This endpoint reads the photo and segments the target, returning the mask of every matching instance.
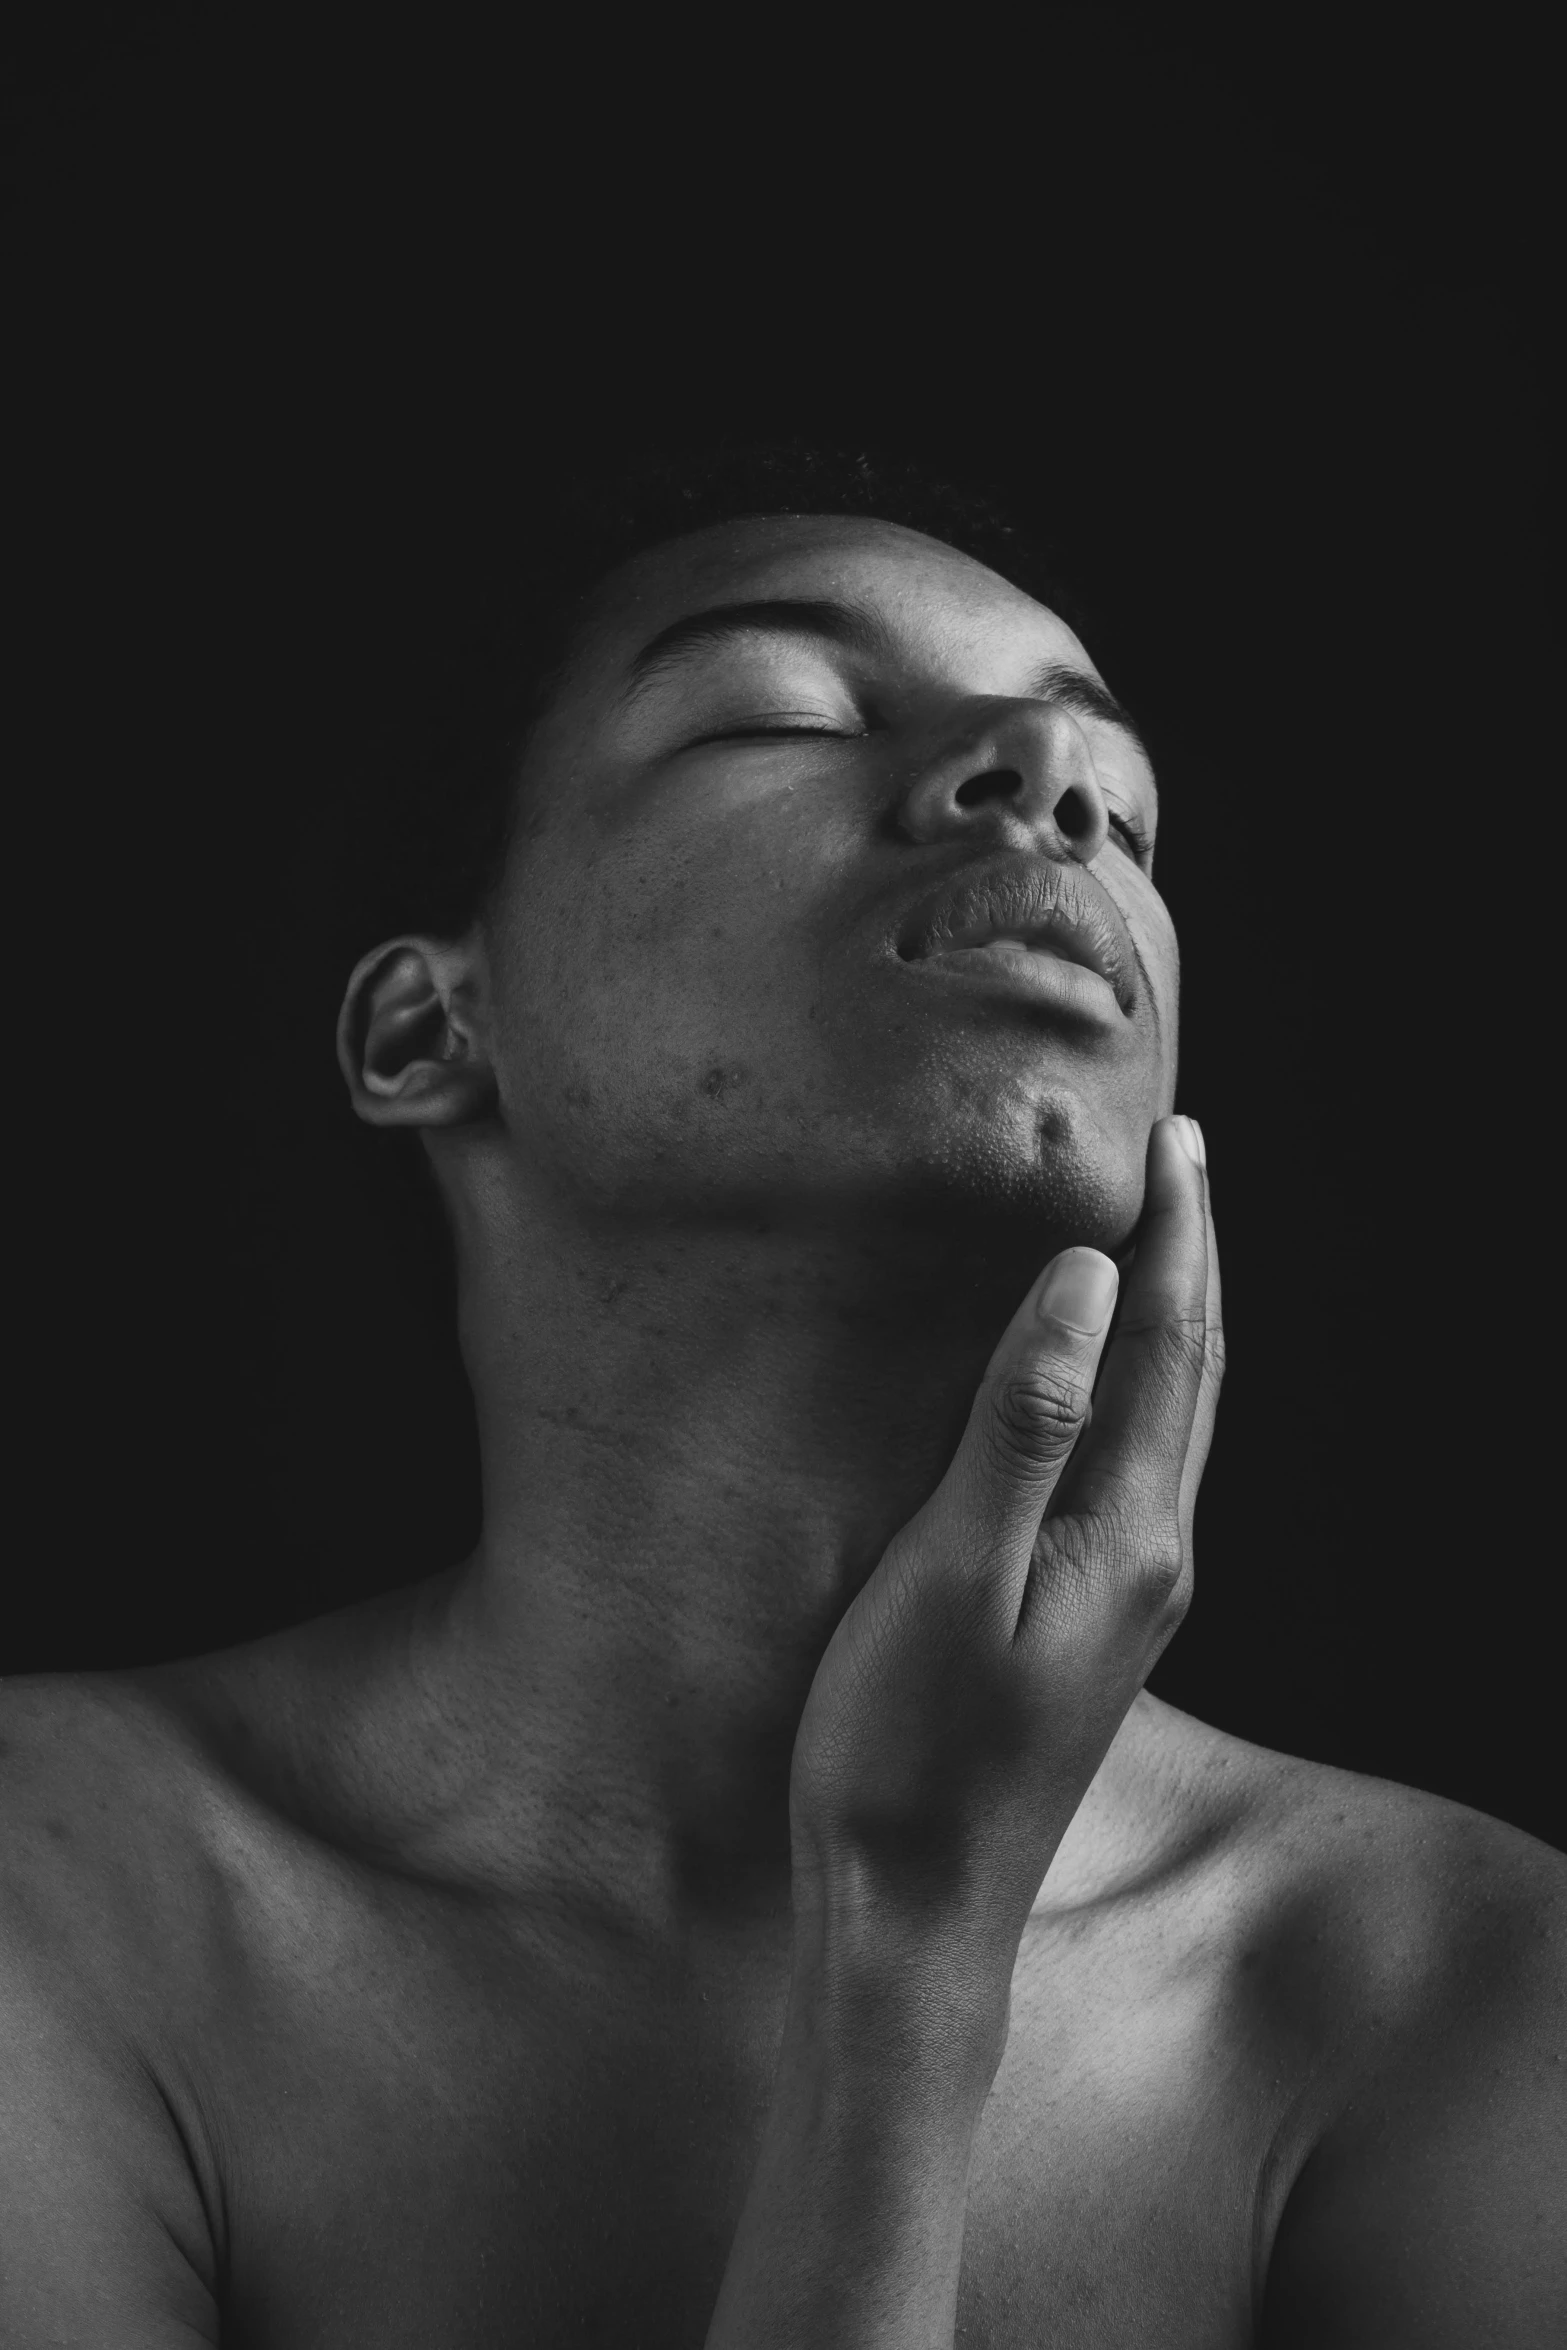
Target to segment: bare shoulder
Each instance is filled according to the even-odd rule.
[[[1567,2196],[1567,1860],[1535,1838],[1467,1807],[1406,1787],[1265,1752],[1164,1710],[1158,1733],[1200,1822],[1214,1914],[1225,1916],[1235,1966],[1268,2016],[1268,2042],[1299,2072],[1290,2120],[1289,2187],[1273,2236],[1261,2340],[1270,2345],[1442,2349],[1483,2339],[1521,2345],[1553,2339],[1567,2314],[1567,2252],[1558,2218]]]
[[[1359,2007],[1369,2031],[1482,2035],[1517,2020],[1559,2015],[1567,1981],[1567,1859],[1526,1832],[1455,1801],[1392,1782],[1280,1758],[1258,1807],[1254,1832],[1275,1853],[1282,1916],[1294,1913],[1323,1936],[1324,1963],[1361,1987]]]
[[[0,1928],[13,1948],[34,1945],[73,1974],[89,1977],[109,1958],[118,1973],[126,1957],[124,1938],[153,1928],[165,1940],[168,1902],[177,1896],[182,1859],[193,1847],[205,1790],[215,1776],[181,1715],[130,1674],[59,1674],[0,1681]]]
[[[1399,2014],[1412,2020],[1456,1983],[1501,1998],[1532,1993],[1559,1976],[1567,1957],[1567,1858],[1526,1833],[1464,1805],[1408,1786],[1271,1752],[1145,1698],[1144,1749],[1153,1759],[1160,1800],[1172,1792],[1184,1848],[1239,1933],[1297,1956],[1303,1980],[1315,1980],[1340,2014],[1362,2009],[1384,2026]]]
[[[121,1672],[43,1675],[0,1680],[0,1932],[56,1945],[60,1961],[79,1974],[98,1971],[124,1989],[144,1964],[163,1977],[173,1952],[198,1953],[225,1918],[237,1887],[286,1868],[313,1839],[330,1779],[300,1728],[340,1722],[349,1709],[344,1695],[373,1649],[374,1606],[322,1619],[246,1645],[166,1666]]]
[[[179,1964],[201,1965],[202,1873],[197,1861],[202,1761],[174,1716],[120,1676],[38,1676],[0,1683],[0,2203],[10,2250],[0,2290],[0,2335],[42,2339],[26,2329],[47,2319],[50,2340],[215,2340],[217,2255],[192,2084],[164,2023],[179,2001]]]
[[[338,1721],[369,1642],[366,1620],[326,1620],[245,1647],[149,1671],[21,1677],[0,1683],[0,2222],[8,2252],[0,2277],[0,2340],[72,2340],[91,2350],[216,2339],[232,2131],[222,2087],[224,2057],[247,2004],[322,1894],[345,1891],[315,1778],[326,1780],[299,1725]]]
[[[0,1996],[39,1998],[73,2020],[73,2029],[142,2050],[153,2047],[166,2017],[180,2014],[183,1978],[199,1975],[223,1929],[221,1870],[214,1867],[235,1790],[189,1714],[157,1687],[156,1675],[83,1673],[16,1677],[0,1685]]]
[[[1404,2036],[1499,2031],[1510,2017],[1538,2026],[1560,2016],[1567,1994],[1567,1858],[1520,1829],[1437,1795],[1253,1746],[1149,1699],[1144,1739],[1156,1762],[1156,1784],[1171,1791],[1204,1905],[1302,2028],[1339,2051],[1351,2068]]]
[[[387,1843],[387,1756],[399,1753],[397,1736],[359,1737],[365,1716],[373,1716],[392,1603],[376,1600],[234,1648],[161,1666],[120,1672],[43,1675],[0,1680],[0,1948],[150,2032],[166,2016],[180,2032],[214,1979],[265,1956],[281,1914],[325,1897],[349,1904],[362,1889],[355,1867]]]

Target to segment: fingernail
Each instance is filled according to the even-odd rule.
[[[1084,1335],[1096,1335],[1107,1326],[1113,1312],[1120,1278],[1114,1262],[1098,1252],[1079,1250],[1068,1253],[1051,1268],[1038,1300],[1037,1311],[1040,1319],[1053,1321]]]
[[[1206,1168],[1206,1149],[1200,1126],[1196,1120],[1183,1114],[1176,1121],[1178,1136],[1188,1156],[1199,1166]]]

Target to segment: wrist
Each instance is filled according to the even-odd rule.
[[[996,1950],[981,1939],[931,1930],[928,1921],[864,1910],[858,1904],[811,1901],[796,1908],[794,1964],[783,2049],[801,2069],[860,2085],[869,2096],[933,2116],[948,2110],[955,2121],[983,2106],[1007,2043],[1014,1951]]]

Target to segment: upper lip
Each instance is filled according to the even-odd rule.
[[[1131,1010],[1132,941],[1117,907],[1080,866],[1042,857],[1020,864],[1014,858],[1004,865],[968,866],[927,896],[904,920],[895,940],[900,957],[915,960],[1008,936],[1045,947],[1098,973],[1111,986],[1124,1012]]]

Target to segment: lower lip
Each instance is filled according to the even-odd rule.
[[[904,968],[914,976],[1038,1001],[1100,1019],[1122,1015],[1113,987],[1099,973],[1045,949],[992,943],[984,945],[950,949],[906,962]]]

